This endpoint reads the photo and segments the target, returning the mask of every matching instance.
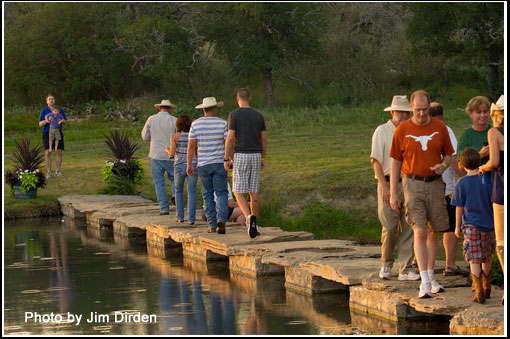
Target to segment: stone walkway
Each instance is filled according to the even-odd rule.
[[[440,317],[450,319],[450,334],[504,334],[504,309],[500,302],[503,291],[493,285],[493,297],[483,305],[471,302],[472,293],[467,279],[459,276],[443,277],[440,273],[445,264],[439,260],[436,264],[436,278],[447,290],[429,299],[417,299],[419,282],[401,281],[396,280],[397,271],[392,272],[395,277],[385,282],[377,277],[380,266],[380,248],[376,246],[362,246],[350,241],[332,239],[328,240],[314,240],[312,234],[305,232],[287,232],[275,227],[261,227],[261,236],[251,239],[243,225],[228,223],[225,235],[207,233],[207,223],[198,220],[193,226],[186,223],[175,223],[173,214],[160,216],[158,204],[138,196],[82,195],[68,195],[58,199],[64,214],[74,220],[86,222],[88,231],[99,238],[113,236],[115,242],[127,249],[134,242],[146,244],[149,257],[164,259],[169,257],[176,250],[181,251],[185,258],[197,259],[205,263],[216,261],[228,261],[230,272],[241,279],[257,281],[257,277],[276,276],[285,280],[285,288],[297,295],[322,295],[328,293],[348,293],[350,307],[357,312],[350,314],[354,321],[356,313],[373,315],[387,322],[417,321],[425,318]],[[347,331],[345,325],[340,325],[340,333],[355,334],[354,330]],[[397,334],[389,326],[388,334]],[[370,326],[363,331],[370,333]],[[468,269],[465,263],[458,264]]]

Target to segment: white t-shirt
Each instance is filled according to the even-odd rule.
[[[228,191],[228,200],[232,200],[234,199],[233,196],[230,185],[231,184],[227,183]],[[218,205],[217,196],[215,192],[214,193],[214,200],[216,204],[217,205]]]
[[[445,196],[449,195],[454,193],[455,189],[455,174],[453,169],[451,165],[445,170],[446,171],[442,174],[442,178],[446,185],[445,194]],[[451,155],[456,155],[457,145],[457,141],[455,135],[453,131],[450,127],[446,126],[449,133],[450,140],[453,148],[456,151]]]

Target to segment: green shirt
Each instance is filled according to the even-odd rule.
[[[488,131],[492,126],[488,125],[487,129],[483,131],[476,131],[471,127],[464,131],[460,139],[458,146],[457,154],[458,160],[460,157],[460,153],[467,147],[471,147],[479,151],[484,146],[484,142],[488,142]],[[485,164],[489,159],[489,155],[481,159],[481,165]]]

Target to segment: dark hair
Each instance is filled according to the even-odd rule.
[[[443,107],[440,103],[434,102],[432,104],[431,102],[429,113],[431,117],[440,116],[440,115],[444,115],[443,108]]]
[[[429,105],[430,103],[430,95],[424,90],[420,90],[413,92],[410,97],[410,101],[411,105],[413,105],[413,101],[416,96],[425,96],[428,101]]]
[[[237,91],[237,96],[242,100],[246,101],[250,99],[250,94],[247,88],[242,88]]]
[[[217,109],[217,106],[216,106],[213,106],[209,107],[203,109],[207,112],[213,111],[216,107]]]
[[[51,97],[49,96],[54,97],[54,95],[50,94],[48,94],[46,97],[46,101],[48,98],[49,97]]]
[[[460,161],[463,166],[468,169],[471,170],[477,169],[480,166],[481,160],[480,156],[477,150],[471,147],[467,147],[461,152],[460,157]]]
[[[176,122],[176,127],[178,132],[189,132],[192,122],[192,120],[190,116],[186,114],[181,114],[183,115],[179,115]]]
[[[60,107],[57,105],[55,105],[53,109],[58,109],[56,110],[60,111]]]

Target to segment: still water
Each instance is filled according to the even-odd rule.
[[[396,325],[349,311],[347,294],[335,294],[312,297],[285,291],[283,277],[275,277],[254,279],[228,272],[228,262],[208,264],[185,258],[177,251],[171,259],[161,259],[149,256],[145,245],[124,244],[102,234],[91,234],[91,228],[78,227],[70,220],[36,220],[6,223],[4,229],[4,334],[63,335],[115,335],[233,335],[240,334],[303,335],[375,333],[382,334],[447,334],[448,323],[406,324]]]

